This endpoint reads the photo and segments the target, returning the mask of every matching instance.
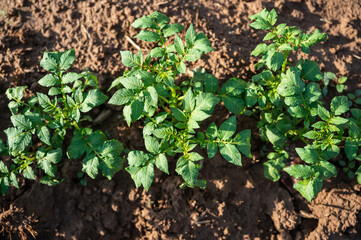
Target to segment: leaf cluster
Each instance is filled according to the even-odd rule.
[[[84,71],[80,74],[68,71],[75,60],[75,50],[70,50],[63,52],[45,52],[40,63],[43,68],[49,72],[37,82],[48,90],[47,94],[38,92],[29,98],[24,96],[26,87],[21,87],[10,88],[5,92],[10,102],[8,106],[12,114],[11,118],[12,126],[4,131],[7,138],[6,145],[1,142],[0,153],[10,156],[10,167],[1,160],[0,165],[0,177],[1,193],[5,194],[8,190],[10,184],[18,188],[17,176],[21,175],[25,178],[35,180],[36,168],[40,169],[41,183],[52,185],[59,184],[62,180],[57,173],[57,167],[65,152],[69,159],[77,159],[86,154],[83,160],[83,169],[90,177],[95,178],[99,168],[103,175],[110,179],[114,173],[122,168],[123,159],[119,156],[124,148],[118,140],[106,140],[105,135],[100,131],[94,131],[90,128],[81,127],[81,123],[90,119],[86,114],[95,107],[104,103],[108,98],[99,89],[96,76],[88,71]],[[73,132],[71,143],[68,147],[64,146],[66,137]]]
[[[296,53],[299,49],[304,53],[308,54],[312,46],[325,40],[326,35],[317,30],[312,33],[304,33],[296,27],[283,24],[276,25],[277,19],[277,14],[275,10],[268,11],[264,10],[250,17],[252,21],[251,27],[268,31],[263,39],[264,43],[260,44],[252,51],[251,55],[262,57],[255,66],[261,72],[251,78],[254,91],[252,97],[257,96],[253,108],[246,111],[260,119],[258,123],[262,138],[273,145],[274,151],[268,155],[268,160],[264,165],[265,176],[275,182],[280,179],[282,169],[292,176],[300,180],[294,186],[305,198],[311,201],[321,189],[323,180],[337,176],[337,170],[332,160],[338,156],[341,148],[345,145],[345,152],[351,162],[356,157],[359,145],[359,134],[353,132],[360,126],[355,116],[358,109],[350,109],[353,117],[346,118],[350,111],[349,107],[351,103],[346,96],[338,96],[333,98],[329,110],[324,107],[325,104],[323,98],[327,93],[327,88],[330,80],[336,79],[336,75],[330,72],[322,73],[317,62],[301,58],[293,65],[289,60],[290,53]],[[304,163],[290,166],[287,161],[288,155],[285,148],[289,140],[299,140],[306,145],[302,148],[296,148],[296,151]],[[337,92],[341,92],[346,88],[344,84],[347,78],[343,76],[336,81]],[[347,171],[355,167],[354,161],[348,164],[341,162]],[[355,95],[349,95],[355,100]]]
[[[142,29],[135,37],[141,41],[158,43],[145,57],[141,50],[137,55],[128,51],[121,51],[122,63],[131,69],[113,81],[111,88],[116,87],[118,88],[109,101],[110,104],[123,106],[123,115],[128,125],[135,121],[140,120],[144,122],[143,134],[146,151],[135,150],[130,152],[127,159],[129,165],[126,169],[130,174],[137,188],[142,185],[147,191],[153,182],[155,167],[169,175],[168,161],[174,158],[178,158],[175,171],[185,180],[183,186],[193,186],[205,187],[205,181],[197,179],[204,158],[195,147],[207,148],[208,158],[213,158],[218,151],[228,161],[236,165],[241,165],[241,152],[250,158],[250,130],[244,130],[232,138],[236,131],[236,117],[234,116],[225,121],[218,130],[215,123],[211,123],[206,133],[199,131],[201,123],[210,117],[216,105],[222,100],[227,109],[234,114],[241,114],[245,108],[242,97],[246,89],[246,83],[238,78],[230,79],[220,89],[218,79],[212,75],[199,71],[194,71],[194,76],[189,79],[180,75],[187,72],[186,62],[195,62],[204,54],[213,50],[207,37],[202,33],[197,33],[191,23],[185,34],[185,42],[177,35],[184,30],[184,26],[177,23],[169,23],[169,18],[157,11],[149,15],[138,18],[131,26]]]

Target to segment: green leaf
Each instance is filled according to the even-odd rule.
[[[313,198],[321,191],[322,187],[322,182],[320,179],[316,178],[312,179],[306,179],[298,182],[294,184],[294,188],[301,193],[301,195],[307,199],[308,201],[312,201]]]
[[[116,172],[117,172],[123,168],[124,159],[120,157],[114,157],[116,158],[111,157],[113,158],[106,158],[102,161],[100,162],[99,167],[100,171],[101,171],[103,176],[104,176],[109,180],[111,180]]]
[[[136,99],[136,100],[132,102],[130,106],[131,110],[131,118],[132,122],[136,121],[137,120],[142,116],[144,107],[144,102],[139,99]]]
[[[158,106],[158,94],[156,90],[153,86],[149,86],[146,91],[142,92],[144,93],[146,102],[151,106],[155,107],[156,109]]]
[[[9,100],[11,100],[15,99],[20,100],[22,99],[24,95],[24,90],[28,87],[24,86],[20,86],[18,87],[10,88],[6,90],[6,93],[5,93]]]
[[[173,127],[165,126],[163,127],[162,127],[155,129],[152,133],[158,138],[162,139],[167,138],[173,135],[174,134],[173,131]]]
[[[319,85],[315,83],[311,82],[306,85],[306,89],[304,94],[304,98],[305,98],[307,104],[311,104],[311,103],[315,102],[321,97],[322,93]]]
[[[95,107],[100,105],[104,103],[107,99],[108,97],[104,94],[98,89],[93,89],[88,92],[88,93],[82,104],[79,106],[80,111],[85,113],[88,112]]]
[[[274,77],[271,71],[267,70],[264,70],[264,71],[256,75],[253,75],[252,77],[252,81],[257,82],[261,82],[261,83],[269,81],[273,79]]]
[[[278,48],[279,50],[284,51],[292,51],[293,49],[292,45],[288,43],[283,43],[285,44],[281,44]]]
[[[0,161],[0,172],[5,174],[9,173],[8,167],[3,163],[5,162]]]
[[[276,71],[280,69],[282,65],[285,60],[283,53],[278,51],[270,52],[267,58],[266,63],[268,68],[274,71]]]
[[[207,150],[208,158],[210,159],[214,157],[218,151],[218,146],[216,142],[211,142],[210,140],[207,144]]]
[[[161,123],[167,118],[168,114],[167,112],[162,112],[158,114],[157,114],[155,118],[155,120],[157,124]]]
[[[17,178],[14,172],[11,172],[9,178],[10,182],[15,188],[19,189],[19,186]]]
[[[51,101],[48,96],[42,93],[40,93],[38,92],[37,94],[40,106],[44,108],[52,108],[53,105],[52,105]]]
[[[54,73],[58,71],[58,64],[57,60],[54,55],[54,53],[44,52],[43,56],[40,62],[40,64],[44,69]]]
[[[297,96],[301,96],[302,92],[304,91],[305,85],[305,84],[300,77],[300,75],[301,71],[294,67],[292,67],[287,70],[286,75],[283,75],[281,79],[281,83],[277,86],[277,91],[281,96],[286,97]]]
[[[145,28],[143,29],[149,28],[153,29],[157,28],[157,25],[154,19],[155,18],[151,18],[148,16],[144,16],[142,17],[137,19],[133,22],[131,26],[135,28]]]
[[[32,122],[27,118],[23,115],[12,115],[10,118],[14,126],[21,130],[28,130],[32,128]]]
[[[38,83],[42,86],[46,87],[50,87],[60,85],[60,81],[59,81],[58,77],[52,74],[48,74],[44,76],[44,77],[40,79]]]
[[[69,69],[75,60],[76,58],[75,54],[75,50],[73,49],[63,52],[60,52],[61,56],[59,61],[59,65],[60,69],[65,70]]]
[[[184,62],[181,62],[176,65],[177,70],[181,73],[186,73],[187,69],[186,64],[185,66]]]
[[[145,152],[141,151],[135,150],[137,151],[133,151],[129,152],[128,157],[128,159],[129,165],[134,166],[140,166],[144,165],[151,159],[152,155],[144,153]]]
[[[87,147],[86,141],[83,138],[80,132],[76,130],[74,133],[74,135],[71,141],[71,143],[67,149],[67,156],[71,159],[75,159],[81,157],[84,153]]]
[[[194,49],[200,50],[203,54],[205,54],[209,52],[213,51],[212,45],[211,44],[207,37],[203,33],[199,33],[196,35],[196,39],[195,42],[193,46],[193,50]]]
[[[165,154],[163,153],[160,154],[155,157],[155,163],[156,167],[162,171],[167,174],[169,174],[168,165],[168,161]]]
[[[216,124],[213,121],[208,127],[206,133],[207,138],[213,140],[217,138],[218,134],[218,132]]]
[[[322,160],[318,163],[320,164],[316,166],[315,171],[320,173],[324,176],[323,179],[327,179],[331,177],[336,177],[337,175],[337,170],[335,166],[329,162],[327,161],[322,161]]]
[[[274,145],[278,147],[282,146],[285,143],[286,139],[285,135],[280,132],[279,131],[276,127],[277,126],[271,125],[266,125],[266,135],[269,141]]]
[[[332,99],[330,107],[332,112],[336,115],[340,115],[348,111],[349,109],[348,103],[348,99],[347,96],[337,96]]]
[[[193,24],[191,23],[188,29],[187,28],[185,39],[186,39],[186,43],[188,46],[189,47],[193,46],[195,42],[196,38],[196,34]]]
[[[161,57],[165,56],[166,53],[164,48],[158,47],[154,48],[153,48],[150,53],[151,57]]]
[[[188,153],[188,158],[189,160],[194,162],[199,161],[203,159],[204,159],[201,155],[196,152],[192,152]]]
[[[247,83],[244,81],[240,79],[236,78],[231,78],[223,85],[220,91],[220,94],[226,94],[230,96],[238,96],[242,94],[245,90],[247,87]]]
[[[135,94],[133,90],[124,88],[122,89],[120,89],[114,93],[114,94],[109,101],[109,104],[118,105],[123,105],[128,103],[134,99],[135,98]]]
[[[236,97],[226,96],[221,98],[226,108],[231,112],[236,115],[238,115],[242,113],[245,109],[245,104],[242,98]]]
[[[49,186],[55,186],[59,184],[64,180],[62,179],[60,179],[60,180],[56,178],[53,178],[49,176],[44,176],[40,181],[40,183],[45,184]]]
[[[124,66],[125,65],[127,67],[133,67],[137,66],[138,62],[137,64],[137,59],[136,55],[129,51],[120,51],[121,55],[121,60]]]
[[[266,178],[274,182],[279,180],[281,176],[280,170],[281,171],[285,166],[285,161],[284,157],[277,155],[276,154],[275,159],[273,159],[268,161],[263,164],[264,170],[264,174]]]
[[[99,150],[102,146],[106,140],[106,137],[104,133],[100,130],[96,130],[89,135],[86,140],[88,144],[92,146],[94,149]]]
[[[156,139],[156,138],[149,136],[145,136],[144,138],[145,146],[148,151],[153,154],[158,154],[160,151],[160,145],[159,143]]]
[[[218,138],[221,140],[227,140],[231,138],[234,134],[236,130],[237,126],[237,123],[236,118],[237,117],[233,116],[229,118],[224,122],[222,123],[218,131]]]
[[[90,152],[92,153],[87,154],[85,158],[84,158],[82,162],[83,164],[82,171],[87,173],[92,179],[95,179],[98,173],[99,164],[99,160],[97,156],[96,156],[94,152]]]
[[[22,132],[22,130],[15,128],[9,128],[4,131],[7,136],[7,140],[9,148],[9,150],[14,151],[20,152],[25,150],[25,149],[31,142],[31,133],[29,132]]]
[[[53,96],[59,95],[61,92],[61,88],[57,87],[53,87],[49,89],[48,95]]]
[[[196,61],[201,58],[202,52],[196,49],[189,49],[186,54],[184,58],[187,61]]]
[[[297,118],[305,118],[307,114],[306,109],[302,106],[296,106],[294,107],[288,107],[290,108],[286,111],[288,111],[292,117]]]
[[[347,80],[347,77],[346,76],[342,76],[344,77],[340,77],[338,80],[339,85],[340,84],[344,84]]]
[[[358,146],[357,142],[353,141],[349,139],[347,139],[345,145],[345,150],[344,148],[347,157],[350,161],[354,159],[357,155],[358,151]]]
[[[302,65],[302,69],[301,78],[308,80],[315,81],[319,81],[323,79],[323,76],[319,66],[317,62],[306,59],[304,63]]]
[[[251,131],[248,129],[242,131],[237,134],[233,141],[237,146],[238,150],[242,153],[249,158],[252,158],[251,149],[251,145],[250,141],[251,137]]]
[[[177,165],[176,172],[181,175],[186,182],[191,186],[194,186],[198,177],[199,172],[199,168],[197,166],[193,161],[185,160],[185,163],[179,166],[178,165],[179,162],[183,160],[181,160],[182,157],[178,160]]]
[[[195,98],[191,88],[189,88],[184,96],[183,102],[183,106],[186,112],[190,112],[189,113],[193,111],[195,107]]]
[[[215,93],[217,92],[219,88],[219,84],[218,79],[214,76],[210,74],[207,74],[205,80],[204,84],[205,86],[205,91],[211,93]]]
[[[272,9],[269,14],[267,19],[270,23],[272,26],[277,22],[277,18],[278,16],[275,10],[276,9]]]
[[[174,24],[169,24],[165,29],[164,27],[163,33],[164,37],[168,37],[176,33],[180,32],[184,30],[184,26],[180,24],[176,23],[172,23]]]
[[[43,126],[37,130],[37,135],[42,142],[50,146],[51,146],[51,140],[50,142],[51,138],[50,133],[47,127],[45,126]]]
[[[241,155],[237,149],[238,148],[234,145],[229,143],[219,143],[220,152],[223,157],[229,162],[238,166],[242,166]]]
[[[337,87],[336,88],[337,92],[341,93],[348,87],[346,85],[340,84],[335,86]]]
[[[311,166],[305,165],[301,165],[297,164],[286,168],[284,169],[288,174],[297,179],[308,179],[314,176],[314,170]]]
[[[61,80],[62,80],[61,83],[63,84],[67,84],[72,83],[76,81],[81,78],[82,78],[82,75],[77,73],[72,72],[68,72],[70,73],[67,73],[63,76]]]
[[[319,133],[316,131],[310,131],[302,135],[305,137],[309,139],[313,139],[313,140],[317,138],[318,136],[319,138]]]
[[[340,117],[336,117],[338,116],[331,118],[330,123],[337,125],[347,124],[346,123],[348,122],[348,119]]]
[[[4,195],[8,192],[9,186],[9,179],[7,177],[3,177],[1,178],[0,179],[0,191],[2,195]]]
[[[137,188],[142,184],[145,189],[147,192],[153,182],[154,174],[154,164],[152,163],[150,163],[142,167],[134,166],[130,166],[126,168],[126,172],[127,170],[131,175],[131,176],[135,183]]]
[[[169,22],[170,20],[167,16],[159,12],[155,11],[149,15],[149,17],[154,19],[160,24],[165,24]]]
[[[178,121],[185,122],[187,121],[187,117],[180,109],[171,107],[171,112],[172,110],[173,115]]]
[[[56,166],[53,166],[52,163],[56,164],[60,162],[62,157],[62,150],[59,148],[55,150],[51,150],[47,152],[40,150],[37,153],[37,163],[40,169],[44,170],[44,172],[48,175],[52,177],[55,177],[56,170]]]
[[[329,120],[331,116],[330,117],[330,112],[320,105],[318,105],[318,114],[321,119],[325,121],[328,121]]]
[[[183,42],[180,37],[176,34],[175,37],[174,45],[177,52],[178,53],[181,55],[184,55],[185,53],[185,47],[183,43]]]
[[[272,39],[278,35],[272,32],[268,32],[270,33],[267,33],[265,37],[264,36],[263,41],[271,40]],[[282,50],[281,48],[280,50]]]
[[[112,158],[118,157],[122,152],[123,152],[124,148],[123,144],[120,141],[113,139],[111,140],[104,141],[102,147],[100,148],[100,152],[103,157]]]
[[[257,29],[268,30],[271,26],[269,22],[264,19],[260,18],[250,24],[251,27]]]
[[[156,42],[160,41],[161,37],[161,35],[155,32],[146,30],[141,30],[139,34],[137,34],[134,38],[140,39],[140,40],[148,42]]]
[[[35,175],[33,169],[32,170],[31,166],[25,166],[27,167],[22,170],[22,175],[26,178],[30,180],[35,180]]]
[[[295,148],[295,149],[297,153],[303,161],[304,161],[309,164],[314,164],[318,162],[319,156],[316,150],[311,148],[312,147],[307,146],[304,148]]]
[[[143,82],[139,79],[135,77],[126,77],[128,78],[124,78],[120,79],[120,82],[125,88],[130,89],[142,89],[144,86]]]

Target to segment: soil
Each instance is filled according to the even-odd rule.
[[[285,239],[361,239],[361,206],[360,185],[348,180],[339,169],[339,176],[325,183],[322,191],[314,201],[308,202],[298,194],[288,190],[283,184],[270,182],[263,175],[261,149],[263,144],[255,133],[252,144],[253,159],[244,159],[244,167],[236,167],[229,164],[219,156],[204,163],[200,177],[208,180],[207,189],[178,189],[182,179],[173,172],[168,176],[156,171],[155,182],[148,192],[135,188],[127,172],[118,173],[112,181],[99,177],[83,188],[75,175],[81,168],[79,162],[65,160],[60,173],[67,179],[57,187],[49,187],[36,182],[23,181],[19,190],[13,190],[0,200],[0,208],[5,210],[0,215],[0,227],[4,227],[10,219],[1,216],[13,213],[17,222],[20,216],[27,228],[38,233],[36,239]],[[74,48],[77,53],[77,60],[74,66],[74,72],[86,68],[96,73],[103,89],[107,88],[113,79],[121,74],[126,69],[121,65],[119,50],[137,50],[127,39],[138,32],[129,25],[137,18],[157,10],[170,16],[171,20],[188,26],[192,21],[197,31],[203,31],[209,38],[215,50],[200,60],[198,64],[224,82],[227,78],[236,76],[247,80],[255,73],[254,58],[250,58],[250,52],[261,40],[265,33],[250,29],[248,17],[265,8],[275,8],[279,15],[279,21],[298,26],[305,31],[317,28],[329,35],[327,41],[313,48],[310,57],[321,63],[321,70],[335,72],[338,76],[347,75],[349,89],[359,88],[361,67],[361,2],[356,0],[344,0],[242,1],[238,0],[160,1],[143,0],[117,1],[90,0],[86,1],[66,0],[0,0],[0,7],[0,102],[0,129],[5,130],[10,124],[5,91],[9,86],[27,85],[32,92],[41,89],[37,82],[44,74],[39,64],[42,51],[58,51]],[[127,148],[138,149],[143,147],[139,138],[141,130],[138,124],[129,129],[118,118],[117,109],[107,105],[97,111],[113,110],[111,116],[99,127],[108,131],[111,137],[121,140]],[[254,128],[253,122],[239,116],[239,129]],[[134,40],[145,51],[151,46]],[[22,234],[13,233],[13,239],[22,238]],[[223,109],[218,109],[220,117],[226,114]],[[9,235],[3,232],[2,238],[9,239]],[[31,239],[30,231],[22,231]],[[219,123],[222,119],[212,119]],[[5,138],[1,130],[0,137]]]

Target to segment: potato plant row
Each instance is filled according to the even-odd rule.
[[[255,118],[268,155],[268,161],[263,163],[265,177],[273,181],[279,181],[282,170],[298,180],[293,187],[310,201],[320,192],[324,180],[337,175],[336,165],[342,166],[350,178],[356,176],[361,183],[361,169],[357,163],[361,158],[359,151],[361,135],[361,110],[357,107],[361,102],[361,91],[334,97],[328,107],[322,98],[327,95],[327,88],[331,79],[336,85],[337,91],[341,93],[345,88],[346,77],[336,78],[335,73],[322,73],[317,62],[301,58],[295,63],[290,62],[289,54],[297,55],[299,51],[308,54],[312,46],[325,40],[326,35],[317,30],[311,33],[304,33],[296,27],[283,24],[276,25],[277,15],[275,10],[264,10],[251,17],[253,28],[267,31],[262,43],[257,46],[251,54],[260,58],[256,66],[258,73],[247,81],[237,78],[231,78],[220,87],[219,80],[205,69],[193,71],[193,76],[186,78],[187,62],[194,62],[214,49],[204,33],[196,32],[192,24],[186,30],[185,39],[181,39],[178,34],[185,30],[183,25],[173,22],[164,14],[156,12],[135,20],[132,26],[141,30],[134,38],[155,44],[145,57],[142,52],[121,51],[121,62],[129,69],[113,81],[109,90],[116,89],[110,99],[100,90],[96,76],[88,71],[77,73],[69,71],[75,59],[75,51],[55,52],[45,52],[40,64],[48,73],[37,82],[46,89],[47,93],[36,92],[31,98],[24,98],[24,86],[11,88],[6,91],[13,126],[5,130],[7,138],[5,143],[0,142],[0,153],[8,159],[0,162],[0,191],[5,195],[11,185],[19,189],[18,177],[34,180],[39,179],[43,183],[51,186],[63,182],[57,170],[58,165],[64,158],[82,160],[82,169],[78,175],[84,185],[86,177],[94,179],[100,174],[111,180],[115,173],[121,170],[126,162],[126,169],[137,187],[143,186],[147,190],[152,186],[155,168],[167,174],[174,171],[185,180],[180,187],[206,187],[206,180],[198,178],[202,163],[220,154],[226,161],[242,167],[242,156],[251,158],[250,129],[237,130],[237,116],[244,114]],[[125,151],[122,142],[107,137],[101,130],[94,130],[88,126],[92,120],[88,112],[105,103],[122,106],[121,116],[130,125],[139,120],[143,125],[144,149]],[[212,118],[216,104],[222,104],[231,114],[219,127],[212,121],[204,131],[200,126],[205,119]],[[295,141],[297,153],[302,160],[302,164],[292,164],[284,147],[291,141]],[[176,159],[176,168],[169,170],[169,161]],[[200,153],[199,149],[206,149],[206,157]],[[334,160],[341,154],[346,160]],[[265,146],[271,146],[273,150],[267,150]]]

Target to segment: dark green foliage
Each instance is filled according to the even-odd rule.
[[[83,170],[91,177],[96,178],[99,169],[103,175],[109,179],[122,168],[123,160],[120,156],[124,146],[117,140],[106,140],[105,135],[100,131],[94,131],[89,128],[81,128],[81,122],[85,120],[84,113],[105,102],[108,98],[99,90],[97,79],[94,75],[87,71],[80,74],[67,71],[75,60],[75,50],[70,50],[65,52],[45,52],[40,63],[42,67],[50,72],[37,82],[42,86],[49,88],[48,94],[37,93],[29,99],[24,99],[24,91],[27,87],[18,87],[7,89],[6,95],[10,101],[9,106],[12,113],[11,120],[13,126],[5,130],[7,138],[6,146],[1,143],[0,152],[11,157],[11,162],[9,168],[4,162],[0,162],[0,169],[1,193],[6,194],[10,184],[18,188],[17,176],[21,175],[26,178],[34,180],[37,176],[33,173],[37,166],[41,171],[41,182],[50,185],[59,184],[62,180],[57,174],[57,165],[64,157],[64,151],[70,159],[83,158]],[[64,140],[73,132],[73,137],[68,148],[64,144]]]
[[[158,43],[145,58],[140,50],[137,55],[128,51],[121,51],[123,65],[132,68],[122,76],[114,80],[111,86],[119,88],[110,99],[109,104],[123,105],[123,115],[128,125],[135,121],[140,120],[144,121],[143,135],[147,152],[132,150],[128,155],[128,165],[127,169],[135,183],[136,187],[143,186],[147,191],[154,180],[154,166],[169,175],[168,162],[169,156],[177,156],[176,171],[186,181],[182,186],[197,187],[205,187],[205,180],[198,180],[199,171],[204,157],[195,151],[197,146],[201,148],[207,148],[208,158],[214,157],[218,151],[228,161],[241,167],[241,153],[250,158],[250,131],[246,130],[239,133],[235,136],[236,128],[236,116],[231,117],[222,124],[218,130],[214,122],[210,125],[206,133],[198,131],[202,122],[210,117],[216,104],[222,100],[227,109],[234,114],[244,113],[245,105],[240,96],[246,92],[247,83],[239,79],[232,79],[226,82],[220,90],[218,80],[213,75],[202,72],[195,72],[193,77],[178,83],[179,76],[188,71],[185,63],[197,61],[204,54],[213,50],[207,37],[202,33],[196,33],[192,23],[187,30],[184,41],[177,35],[185,28],[179,24],[169,24],[169,18],[159,12],[155,12],[150,15],[139,18],[131,26],[143,29],[134,37],[144,41]],[[173,44],[167,45],[169,37],[174,38]]]
[[[293,177],[300,180],[294,186],[304,197],[310,201],[316,196],[321,189],[323,180],[336,176],[337,172],[333,159],[340,155],[340,150],[344,145],[345,153],[350,163],[343,162],[344,170],[352,173],[348,175],[353,177],[354,159],[358,159],[358,151],[361,141],[359,109],[351,109],[352,118],[345,118],[350,115],[350,102],[346,96],[334,97],[330,105],[330,110],[326,109],[322,100],[322,96],[327,94],[327,88],[329,81],[335,79],[336,75],[332,73],[322,73],[318,64],[308,59],[300,59],[294,66],[288,60],[289,53],[299,50],[308,54],[311,46],[325,40],[326,35],[317,30],[312,33],[304,33],[296,27],[290,27],[285,24],[275,25],[278,16],[274,10],[269,13],[266,9],[251,17],[251,26],[256,29],[269,30],[264,39],[265,43],[259,44],[251,54],[262,57],[256,65],[261,72],[253,77],[251,85],[255,91],[245,97],[245,102],[255,103],[254,94],[258,100],[258,104],[251,110],[255,116],[259,117],[258,127],[260,128],[262,138],[268,141],[273,145],[275,152],[268,154],[268,160],[264,165],[265,176],[274,181],[280,180],[280,171],[284,170]],[[288,154],[284,149],[288,141],[300,139],[306,146],[302,148],[296,148],[297,153],[304,163],[290,166],[287,162]],[[338,91],[342,92],[345,88],[346,77],[342,77],[337,80],[336,85]],[[356,95],[350,95],[351,100],[356,100]],[[361,173],[360,167],[356,172],[357,175]]]

